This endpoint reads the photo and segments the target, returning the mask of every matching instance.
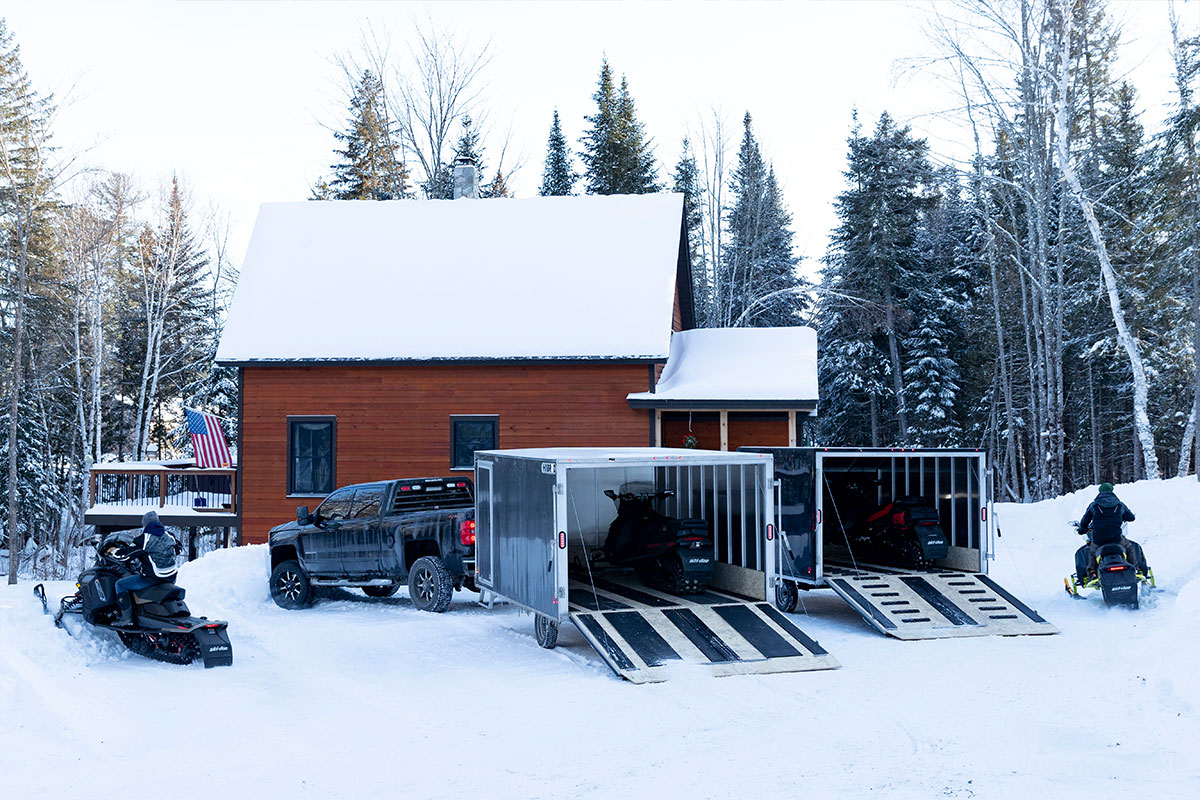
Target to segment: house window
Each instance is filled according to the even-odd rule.
[[[451,416],[451,469],[474,469],[474,455],[476,451],[498,449],[498,416]]]
[[[288,417],[288,461],[287,494],[292,495],[326,495],[333,491],[335,484],[336,446],[336,417]]]

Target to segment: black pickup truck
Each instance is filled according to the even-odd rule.
[[[310,514],[307,506],[298,507],[296,520],[273,528],[269,534],[271,596],[280,607],[291,609],[311,606],[317,587],[360,587],[370,597],[389,597],[407,582],[412,603],[422,610],[441,613],[449,606],[453,592],[465,586],[474,591],[475,532],[473,486],[466,478],[420,478],[351,485],[335,490]]]

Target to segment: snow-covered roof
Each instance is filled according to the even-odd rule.
[[[674,333],[671,341],[669,358],[654,392],[628,394],[629,404],[635,408],[784,408],[815,411],[818,399],[817,356],[817,338],[814,330],[807,327],[784,327],[780,328],[743,328],[697,329]]]
[[[682,222],[682,194],[436,201],[317,201],[266,204],[261,206],[217,356],[218,362],[451,360],[456,359],[664,359],[668,355]]]

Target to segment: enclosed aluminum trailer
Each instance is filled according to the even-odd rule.
[[[988,561],[995,557],[991,478],[984,451],[960,449],[778,448],[746,447],[740,451],[772,456],[778,487],[774,556],[765,563],[777,608],[794,610],[800,590],[830,587],[879,631],[903,640],[968,636],[1058,633],[1057,629],[987,575]],[[870,536],[866,522],[898,498],[919,498],[923,506],[935,509],[947,543],[946,554],[924,569],[873,563]]]
[[[772,459],[769,454],[657,448],[550,448],[476,452],[476,581],[480,588],[534,613],[538,643],[552,648],[560,625],[570,620],[617,674],[636,683],[666,679],[679,665],[691,665],[717,675],[837,668],[837,661],[768,601],[777,556]],[[658,510],[669,517],[703,519],[715,541],[715,572],[708,589],[696,594],[673,595],[643,584],[629,568],[614,567],[597,558],[617,512],[614,503],[603,492],[636,483],[669,493]]]

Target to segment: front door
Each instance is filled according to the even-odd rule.
[[[317,508],[312,525],[307,527],[302,535],[305,562],[310,572],[322,576],[339,576],[344,573],[342,553],[344,545],[341,527],[345,525],[350,512],[354,491],[353,486],[333,492]]]
[[[354,493],[346,523],[341,526],[343,569],[348,576],[357,577],[377,574],[381,569],[381,556],[382,534],[380,522],[380,513],[386,486],[362,486]]]

